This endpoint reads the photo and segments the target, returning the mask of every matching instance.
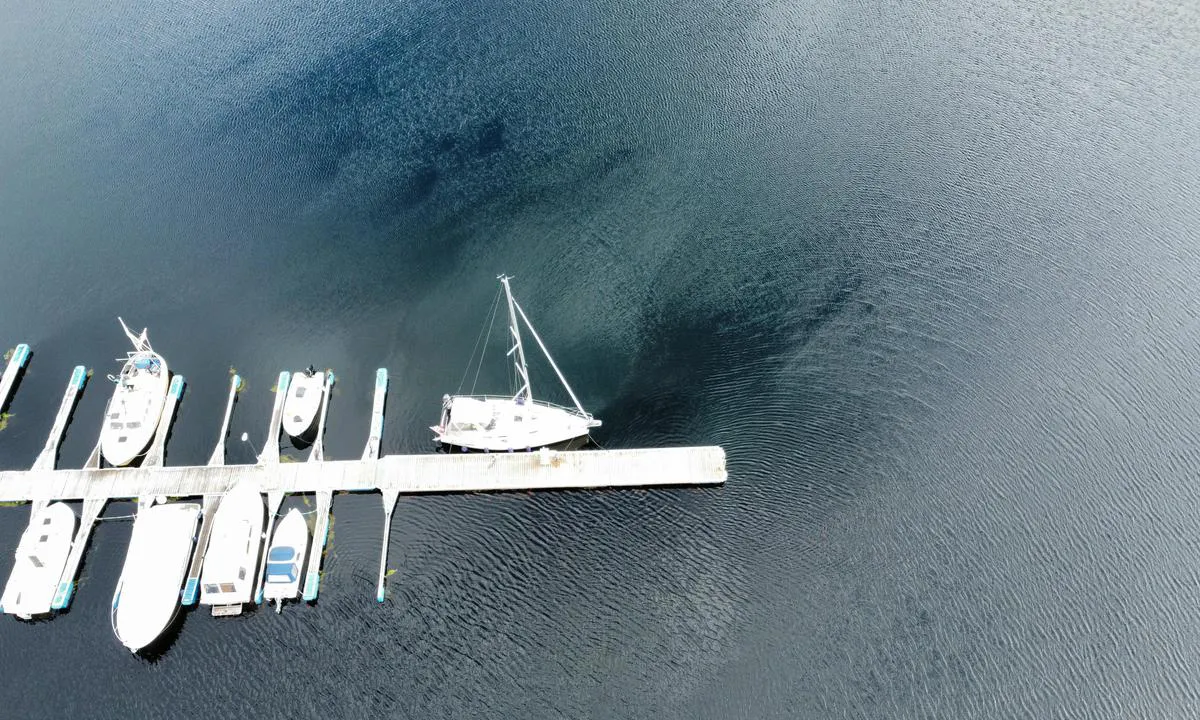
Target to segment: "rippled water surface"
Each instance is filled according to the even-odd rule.
[[[392,370],[384,452],[427,452],[441,394],[456,387],[501,271],[506,273],[585,404],[605,421],[596,438],[607,447],[723,444],[730,474],[725,488],[404,498],[390,536],[391,598],[373,602],[382,515],[377,495],[339,495],[319,603],[221,621],[192,610],[156,659],[133,658],[112,636],[107,611],[130,534],[128,521],[98,524],[71,611],[47,622],[0,621],[3,717],[234,717],[1192,717],[1200,700],[1200,519],[1196,510],[1200,241],[1200,11],[1194,3],[1148,2],[665,3],[361,2],[317,6],[283,3],[19,4],[0,18],[0,344],[30,343],[36,351],[0,433],[0,467],[26,468],[40,449],[72,365],[97,369],[63,445],[62,466],[80,466],[94,443],[113,358],[125,350],[114,315],[149,328],[155,345],[190,382],[168,450],[170,464],[204,463],[215,441],[231,366],[249,380],[234,415],[230,462],[252,461],[243,430],[261,447],[277,370],[315,363],[338,371],[326,452],[345,459],[362,452],[376,366]],[[0,575],[6,576],[28,509],[0,508]]]

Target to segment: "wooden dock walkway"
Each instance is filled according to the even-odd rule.
[[[726,479],[725,454],[721,447],[686,447],[680,448],[477,454],[388,455],[374,460],[358,460],[181,467],[124,468],[0,471],[0,502],[106,499],[118,500],[157,497],[189,497],[224,494],[236,481],[249,480],[263,492],[301,493],[394,491],[402,494],[483,492],[555,489],[720,484]]]
[[[27,364],[31,353],[29,345],[22,343],[16,346],[7,360],[7,364],[4,371],[0,376],[0,412],[6,407],[11,393],[15,386],[18,377]]]

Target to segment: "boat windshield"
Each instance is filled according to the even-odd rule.
[[[295,549],[289,546],[278,546],[270,549],[268,561],[273,563],[280,562],[290,562],[296,555]]]
[[[268,563],[267,568],[267,581],[275,583],[289,583],[294,581],[297,577],[296,566],[293,564],[284,564]]]

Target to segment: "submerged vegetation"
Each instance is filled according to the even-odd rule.
[[[231,365],[229,368],[229,375],[238,377],[238,383],[235,392],[239,394],[248,387],[245,378],[238,373],[235,367]],[[272,392],[275,392],[275,388],[272,388]]]

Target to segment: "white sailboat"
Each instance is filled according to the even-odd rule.
[[[201,591],[200,604],[213,606],[213,615],[235,615],[240,613],[242,605],[253,598],[258,556],[261,549],[265,509],[261,494],[255,486],[240,482],[223,497],[214,516],[200,581]]]
[[[444,395],[440,423],[431,428],[440,447],[449,450],[456,449],[493,452],[530,450],[542,447],[570,448],[586,444],[590,429],[601,425],[601,421],[585,411],[524,312],[512,295],[508,275],[498,277],[503,287],[508,307],[510,333],[513,344],[507,354],[514,359],[518,387],[512,396]],[[569,408],[533,398],[518,318],[529,331],[576,407]]]
[[[301,438],[312,428],[318,414],[325,389],[325,373],[310,366],[307,370],[292,375],[284,405],[282,424],[285,431],[294,438]]]
[[[125,563],[115,591],[111,611],[111,623],[117,638],[131,651],[136,652],[153,642],[171,623],[179,608],[181,588],[189,563],[201,507],[194,503],[170,503],[147,507],[139,512],[135,521]]]
[[[49,505],[31,518],[30,524],[23,534],[16,552],[16,561],[0,602],[2,611],[29,620],[36,616],[48,614],[69,554],[76,527],[76,514],[67,504],[57,502]]]
[[[296,598],[299,594],[309,543],[309,528],[302,514],[297,508],[292,508],[277,526],[268,551],[264,582],[263,597],[268,601],[275,600],[277,613],[281,611],[284,600]]]
[[[134,346],[134,351],[128,352],[118,376],[108,375],[109,380],[116,385],[108,405],[100,440],[103,457],[110,464],[118,467],[127,465],[146,450],[157,429],[169,387],[169,375],[167,363],[149,344],[146,328],[138,335],[134,335],[120,318],[118,318],[125,333]]]

